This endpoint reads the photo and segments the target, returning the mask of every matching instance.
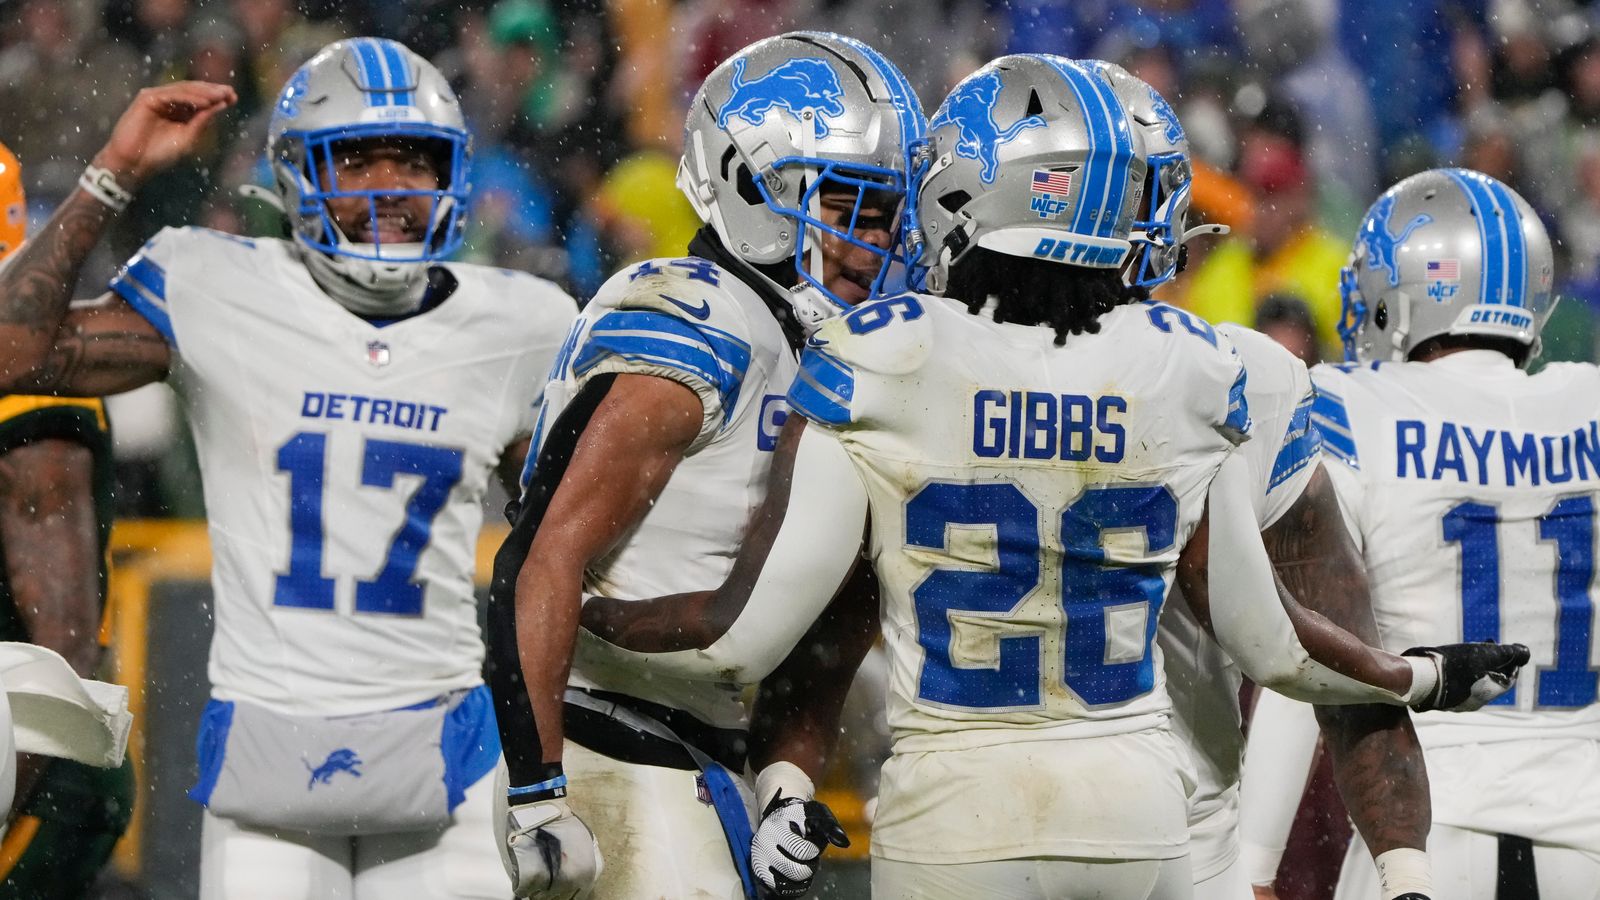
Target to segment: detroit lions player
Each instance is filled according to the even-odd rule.
[[[1600,704],[1596,703],[1595,514],[1600,497],[1599,370],[1588,364],[1551,364],[1534,375],[1525,371],[1552,305],[1552,248],[1537,214],[1512,189],[1478,172],[1448,168],[1418,174],[1392,187],[1368,210],[1344,276],[1346,365],[1317,367],[1314,419],[1335,462],[1329,464],[1347,522],[1366,559],[1379,630],[1388,647],[1433,640],[1518,638],[1530,644],[1537,666],[1522,675],[1514,690],[1480,711],[1458,717],[1418,716],[1416,722],[1432,787],[1432,830],[1427,841],[1439,897],[1595,898],[1600,881]],[[1262,764],[1280,770],[1264,779],[1277,788],[1246,793],[1247,804],[1297,801],[1307,762],[1287,768],[1252,743],[1246,763],[1252,777]],[[1372,897],[1375,877],[1358,839],[1349,850],[1338,893],[1341,898]]]
[[[1261,333],[1231,324],[1215,326],[1233,344],[1250,374],[1245,391],[1256,436],[1239,449],[1251,467],[1256,516],[1268,554],[1281,580],[1297,600],[1372,644],[1379,642],[1368,604],[1361,561],[1346,538],[1330,480],[1320,470],[1320,439],[1308,422],[1313,395],[1307,370],[1291,353]],[[1238,840],[1239,778],[1244,742],[1239,726],[1239,671],[1175,588],[1157,630],[1172,701],[1172,726],[1194,755],[1196,783],[1189,802],[1190,853],[1197,900],[1239,900],[1250,895]],[[1414,731],[1404,708],[1376,704],[1323,707],[1318,713],[1326,722],[1334,770],[1354,822],[1387,869],[1390,850],[1422,849],[1426,836],[1427,785]],[[1181,124],[1160,93],[1113,64],[1095,63],[1118,88],[1133,127],[1143,129],[1151,163],[1144,203],[1149,212],[1133,222],[1138,254],[1134,271],[1140,285],[1155,286],[1176,276],[1183,240],[1215,228],[1186,226],[1190,178],[1187,141]]]
[[[1211,609],[1219,636],[1259,679],[1303,696],[1394,701],[1451,682],[1456,696],[1483,670],[1456,664],[1482,651],[1450,647],[1445,680],[1428,664],[1328,644],[1338,633],[1303,621],[1317,658],[1335,658],[1388,691],[1332,675],[1303,651],[1273,593],[1247,498],[1249,476],[1223,464],[1248,425],[1241,366],[1209,326],[1167,306],[1139,304],[1121,281],[1150,158],[1145,132],[1130,123],[1123,93],[1138,82],[1109,77],[1110,67],[1046,57],[1004,57],[960,84],[931,122],[932,164],[918,203],[928,230],[929,283],[995,318],[975,319],[940,297],[903,295],[868,305],[824,325],[809,344],[789,400],[806,417],[785,428],[771,491],[728,583],[711,597],[712,619],[734,620],[710,647],[661,655],[660,663],[687,668],[698,658],[761,670],[739,650],[753,639],[783,646],[770,619],[820,610],[852,565],[870,509],[871,556],[884,583],[884,634],[890,646],[895,755],[886,766],[874,838],[874,892],[889,896],[1188,896],[1183,761],[1164,724],[1167,704],[1152,643],[1162,596],[1176,572],[1204,615],[1208,593],[1205,558],[1201,507],[1218,466],[1234,489],[1210,494],[1213,578],[1242,597]],[[754,847],[757,875],[788,897],[802,893],[833,825],[811,797],[810,777],[823,770],[833,722],[805,711],[752,739],[764,816]],[[767,685],[836,712],[841,688],[871,637],[841,597]],[[607,638],[624,638],[610,614],[591,623]]]
[[[207,121],[235,99],[227,86],[187,83],[146,90],[130,106],[75,192],[0,277],[0,309],[6,348],[0,372],[4,389],[67,394],[113,393],[166,377],[184,402],[200,457],[213,550],[216,623],[209,668],[214,695],[200,723],[200,779],[190,795],[205,805],[200,893],[205,898],[503,897],[508,887],[494,860],[490,817],[497,744],[472,591],[472,564],[487,479],[500,462],[514,472],[539,403],[541,378],[576,312],[574,302],[554,286],[519,273],[444,262],[460,241],[470,180],[470,143],[456,98],[433,66],[394,42],[356,38],[328,45],[293,75],[274,107],[267,150],[294,239],[248,240],[197,228],[162,230],[113,280],[111,294],[69,309],[67,300],[83,257],[140,183],[193,147]]]
[[[648,597],[710,588],[727,575],[751,510],[760,502],[802,331],[878,291],[887,274],[906,178],[909,143],[922,137],[924,123],[918,100],[896,68],[864,44],[829,33],[791,33],[747,46],[712,72],[690,105],[679,184],[706,223],[684,258],[651,260],[615,274],[580,316],[555,366],[515,529],[497,559],[491,611],[491,672],[509,771],[506,861],[522,895],[568,898],[593,890],[605,897],[730,898],[754,891],[747,864],[750,826],[747,792],[731,773],[743,770],[746,710],[735,675],[704,665],[694,678],[641,675],[634,661],[577,632],[581,597]]]

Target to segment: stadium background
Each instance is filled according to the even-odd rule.
[[[464,258],[534,271],[586,298],[614,267],[644,257],[681,254],[698,221],[673,185],[684,106],[707,71],[752,39],[798,27],[835,30],[869,41],[904,67],[930,112],[947,89],[984,60],[1006,52],[1041,51],[1118,61],[1171,98],[1187,128],[1197,164],[1195,203],[1203,218],[1232,225],[1233,235],[1198,248],[1166,298],[1216,321],[1239,321],[1264,329],[1308,361],[1336,356],[1337,278],[1360,214],[1381,186],[1432,165],[1468,165],[1511,184],[1533,204],[1555,239],[1560,306],[1545,333],[1545,358],[1595,360],[1600,282],[1600,3],[1556,0],[499,0],[0,0],[0,137],[23,161],[30,221],[36,229],[66,194],[134,91],[147,84],[192,77],[233,84],[242,101],[225,115],[203,154],[152,180],[95,254],[77,294],[96,294],[115,267],[161,226],[194,223],[239,233],[278,234],[276,213],[235,189],[268,181],[261,157],[268,108],[287,76],[317,48],[341,35],[370,34],[400,39],[434,61],[458,89],[477,140],[472,222]],[[113,674],[134,688],[141,795],[134,826],[106,880],[104,896],[192,897],[199,817],[182,794],[193,778],[192,725],[204,693],[204,652],[210,629],[203,505],[185,431],[163,386],[112,400],[120,486],[112,597]],[[1313,784],[1321,819],[1302,823],[1285,868],[1284,898],[1327,897],[1345,831],[1329,788]],[[856,835],[885,739],[868,677],[832,787]],[[824,896],[858,896],[859,863],[838,869]]]

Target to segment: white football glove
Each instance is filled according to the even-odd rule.
[[[787,763],[776,763],[764,770],[758,779],[757,794],[770,797],[751,844],[752,871],[759,882],[761,898],[798,898],[806,894],[818,869],[822,852],[830,844],[843,848],[851,843],[828,805],[812,799],[811,781],[797,768]]]
[[[530,900],[581,900],[589,895],[604,866],[595,836],[563,799],[549,799],[510,807],[505,816],[504,831],[498,835],[502,862],[511,880],[515,897]]]
[[[1515,683],[1519,668],[1530,660],[1530,650],[1522,644],[1500,644],[1492,642],[1481,642],[1410,648],[1401,655],[1431,660],[1437,668],[1437,679],[1421,697],[1413,698],[1411,708],[1416,711],[1441,710],[1459,712],[1475,711],[1507,692]]]

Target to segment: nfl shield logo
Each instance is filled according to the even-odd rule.
[[[388,365],[390,361],[390,349],[388,344],[382,341],[375,340],[366,342],[366,359],[369,364],[375,367],[382,367]]]

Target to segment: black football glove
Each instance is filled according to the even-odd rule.
[[[1515,683],[1519,668],[1530,660],[1530,650],[1525,645],[1483,642],[1444,645],[1436,647],[1415,647],[1404,651],[1404,656],[1430,658],[1438,668],[1438,678],[1434,690],[1427,696],[1415,700],[1411,707],[1418,712],[1433,710],[1468,712],[1477,710],[1507,692]]]
[[[818,868],[820,855],[827,846],[848,847],[850,842],[840,823],[826,804],[816,800],[805,801],[797,797],[785,797],[779,791],[767,805],[752,843],[752,869],[759,883],[758,895],[764,900],[771,898],[799,898],[807,893]]]

